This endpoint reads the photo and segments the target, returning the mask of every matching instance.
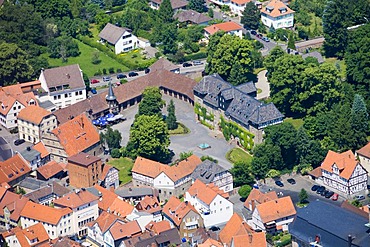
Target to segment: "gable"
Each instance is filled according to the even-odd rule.
[[[357,163],[357,164],[350,178],[354,178],[358,176],[364,175],[368,173],[360,163]]]
[[[158,186],[165,185],[174,185],[174,181],[171,180],[169,176],[166,176],[168,175],[164,172],[161,172],[158,176],[154,178],[154,185],[160,185]]]

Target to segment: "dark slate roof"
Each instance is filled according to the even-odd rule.
[[[256,124],[260,124],[277,119],[285,117],[284,116],[276,107],[273,103],[270,103],[266,105],[260,105],[257,109],[251,116],[249,120],[254,123]]]
[[[27,194],[25,194],[25,197],[29,198],[31,200],[36,203],[39,203],[41,199],[50,195],[56,195],[57,197],[61,197],[70,192],[67,188],[61,185],[56,182],[52,182],[52,183],[46,185],[46,186],[36,190]]]
[[[36,190],[40,188],[45,186],[48,183],[45,181],[37,180],[36,178],[28,177],[27,177],[19,183],[19,185],[20,187],[32,190]]]
[[[110,23],[108,23],[99,34],[99,37],[105,40],[109,43],[112,44],[116,44],[117,42],[120,38],[126,31],[131,32],[131,30],[124,28],[116,26]]]
[[[312,51],[314,52],[310,52],[306,54],[304,54],[303,53],[302,58],[305,59],[308,57],[313,57],[317,59],[319,63],[323,63],[324,61],[324,59],[320,52],[316,51]]]
[[[50,101],[48,100],[45,101],[38,101],[39,103],[39,105],[41,108],[48,109],[56,106]]]
[[[176,246],[181,244],[181,240],[178,232],[176,228],[172,228],[172,229],[162,232],[158,235],[154,236],[150,238],[144,239],[143,240],[136,243],[135,246],[136,247],[142,247],[153,246],[152,243],[156,244],[155,246],[161,246],[166,243],[175,244]]]
[[[201,94],[206,94],[206,95],[203,100],[207,103],[215,107],[218,107],[218,96],[220,92],[226,89],[232,88],[232,85],[225,81],[217,74],[213,74],[213,75],[206,76],[194,87],[194,91],[195,91]]]
[[[186,11],[181,11],[176,14],[175,14],[174,18],[177,19],[178,19],[179,22],[184,22],[189,21],[196,24],[204,23],[209,21],[213,19],[196,11],[192,10],[184,10]]]
[[[370,242],[370,236],[366,231],[370,230],[364,225],[369,222],[368,218],[363,217],[348,210],[327,202],[318,200],[311,202],[306,208],[298,208],[296,218],[293,223],[289,227],[289,232],[294,236],[300,240],[307,243],[313,241],[314,241],[316,235],[321,236],[321,246],[348,246],[348,235],[355,237],[351,246],[368,247]]]
[[[191,176],[193,180],[199,179],[201,181],[206,184],[208,184],[212,182],[215,176],[216,175],[225,171],[227,170],[225,169],[216,163],[213,162],[209,160],[206,160],[199,164],[193,172]]]
[[[27,147],[26,149],[20,152],[21,156],[25,159],[30,162],[37,158],[37,156],[41,155],[41,153],[31,147]]]
[[[101,195],[101,193],[94,187],[93,187],[86,188],[87,191],[98,197],[102,196]]]
[[[139,197],[148,195],[149,196],[153,196],[154,194],[153,189],[151,188],[143,187],[139,187],[125,188],[121,187],[121,188],[115,190],[115,193],[123,198]]]
[[[257,92],[257,87],[256,89],[255,85],[253,81],[249,81],[251,82],[244,83],[240,85],[239,84],[236,88],[245,93],[249,94]]]
[[[47,69],[46,68],[43,72],[47,86],[49,89],[55,87],[66,85],[69,85],[70,90],[71,89],[83,89],[86,87],[83,78],[82,72],[78,64],[72,64],[74,65],[70,65],[53,68]]]

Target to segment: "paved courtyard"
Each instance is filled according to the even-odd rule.
[[[177,120],[182,123],[188,128],[190,129],[190,133],[185,135],[170,136],[171,143],[169,148],[175,153],[175,158],[177,158],[181,152],[186,152],[191,151],[195,154],[201,157],[201,156],[208,155],[213,157],[218,160],[220,165],[229,170],[233,166],[225,157],[227,152],[234,147],[234,146],[225,141],[225,140],[220,133],[215,133],[199,123],[196,122],[193,107],[189,104],[181,100],[170,97],[166,95],[163,95],[163,99],[168,103],[172,98],[175,104]],[[118,129],[122,135],[122,141],[121,145],[125,146],[129,139],[129,133],[130,127],[133,123],[138,106],[136,105],[124,111],[123,114],[127,119],[127,120],[112,127],[114,129]],[[210,144],[211,148],[204,150],[202,150],[197,146],[202,143]]]

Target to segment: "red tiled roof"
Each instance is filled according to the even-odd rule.
[[[318,178],[322,176],[322,171],[321,167],[318,167],[312,170],[313,171],[308,172],[308,174],[316,178]]]
[[[282,218],[292,216],[296,214],[296,211],[290,196],[286,196],[286,197],[279,198],[275,200],[273,200],[257,205],[256,206],[256,207],[263,223],[267,223],[271,221],[277,220]]]
[[[108,176],[108,172],[111,170],[109,169],[114,169],[118,171],[118,169],[108,164],[104,164],[103,166],[102,173],[101,171],[99,179],[103,181],[104,179],[105,181],[107,174]]]
[[[208,185],[205,184],[198,179],[197,179],[187,191],[191,196],[195,196],[196,197],[205,203],[205,204],[210,205],[217,195],[219,195],[225,198],[228,198],[228,194],[221,190],[216,186],[215,187],[212,183]]]
[[[98,206],[101,210],[106,211],[108,211],[109,207],[113,204],[114,200],[119,197],[115,194],[115,193],[102,187],[101,186],[96,184],[96,185],[93,187],[101,193],[101,196],[98,202]]]
[[[118,240],[124,238],[129,238],[141,233],[141,229],[137,221],[133,221],[126,223],[116,221],[113,225],[109,230],[114,240]]]
[[[38,106],[30,105],[32,106],[27,106],[20,111],[17,117],[17,118],[34,124],[39,125],[43,119],[51,114],[50,112]]]
[[[100,142],[100,137],[98,132],[96,128],[87,117],[84,112],[71,120],[61,125],[57,128],[51,131],[55,135],[56,135],[68,156],[73,156]]]
[[[85,167],[87,167],[92,164],[96,162],[101,160],[101,158],[96,156],[86,154],[81,152],[68,158],[68,162],[84,166]]]
[[[238,24],[234,22],[231,21],[227,22],[212,25],[205,28],[204,29],[205,31],[211,35],[215,34],[216,32],[221,31],[227,32],[241,30],[242,28],[243,27]]]
[[[224,247],[224,245],[216,240],[212,239],[213,238],[208,238],[206,241],[201,244],[196,245],[199,247]]]
[[[4,208],[7,207],[11,214],[10,215],[10,219],[14,220],[12,221],[18,222],[20,215],[21,212],[29,199],[25,197],[23,197],[10,191],[6,191],[2,197],[0,203],[0,215],[4,217]]]
[[[25,206],[21,212],[21,216],[36,220],[42,222],[48,223],[54,225],[58,224],[58,223],[63,216],[72,213],[72,210],[69,208],[55,208],[39,204],[34,203],[30,201],[28,201]]]
[[[72,192],[63,196],[63,197],[54,200],[54,205],[58,206],[67,207],[72,208],[70,209],[76,208],[85,204],[91,203],[98,200],[99,198],[90,192],[86,190],[80,190],[77,192]]]
[[[250,234],[249,234],[234,236],[232,240],[233,246],[236,247],[266,247],[267,245],[265,232],[254,232]]]
[[[33,93],[29,92],[30,93],[24,93],[19,83],[11,86],[4,87],[0,87],[0,113],[5,116],[6,116],[16,101],[17,101],[25,107],[29,105],[30,105],[31,100],[36,105],[38,105],[38,100],[37,102],[36,98]]]
[[[172,219],[176,226],[180,226],[181,223],[184,217],[191,211],[196,212],[194,213],[198,214],[194,207],[189,203],[185,202],[181,202],[177,197],[172,196],[165,205],[162,211],[165,214],[170,218]]]
[[[244,204],[244,206],[248,208],[249,210],[249,205],[252,204],[252,210],[254,210],[255,205],[253,206],[252,202],[255,201],[259,204],[272,200],[278,199],[278,197],[275,191],[271,191],[266,193],[262,193],[261,191],[257,189],[253,189],[246,200]]]
[[[219,236],[220,241],[225,244],[229,246],[233,236],[243,235],[252,232],[252,229],[248,226],[246,222],[244,222],[242,218],[236,213],[234,213],[232,217],[230,219],[226,224],[224,228],[220,231]]]
[[[251,2],[251,0],[231,0],[231,2],[241,5]]]
[[[99,227],[103,234],[104,233],[117,221],[123,219],[115,215],[109,213],[105,211],[103,211],[95,221],[90,223],[89,225],[92,226],[97,223]]]
[[[37,169],[37,172],[42,175],[45,179],[48,179],[52,177],[60,172],[64,170],[64,167],[60,165],[60,164],[53,160],[42,166]]]
[[[334,164],[338,167],[340,176],[348,180],[351,176],[357,165],[360,165],[358,161],[356,159],[352,151],[350,150],[340,154],[333,151],[329,150],[326,157],[325,158],[321,165],[321,169],[325,170],[331,173],[333,173],[333,166]]]
[[[36,224],[31,226],[24,229],[22,229],[19,227],[14,228],[9,231],[2,234],[5,239],[9,236],[15,235],[19,243],[22,247],[29,247],[41,244],[46,242],[50,239],[42,223],[38,223]],[[35,241],[30,245],[31,241]]]
[[[261,12],[267,15],[275,18],[276,17],[285,15],[290,14],[295,12],[292,10],[281,1],[279,0],[272,0],[272,1],[268,3],[265,7],[262,8]],[[285,9],[287,10],[283,13],[280,12],[280,9]],[[266,9],[271,8],[272,10],[271,12]]]
[[[50,154],[47,150],[42,141],[41,141],[37,143],[32,147],[32,148],[37,151],[41,153],[41,158],[44,158]]]
[[[149,213],[154,213],[162,210],[156,197],[153,197],[145,196],[141,201],[140,200],[136,206],[137,210],[141,211],[145,211]]]
[[[367,158],[370,158],[370,142],[368,143],[363,147],[360,149],[356,151],[356,154],[363,156]]]
[[[0,162],[0,183],[6,182],[8,183],[30,172],[31,168],[27,165],[26,161],[19,155],[21,154],[17,154],[7,160]]]
[[[171,229],[170,222],[165,220],[161,220],[163,221],[156,222],[152,221],[147,224],[145,228],[149,231],[151,231],[157,234],[161,234],[160,233]]]

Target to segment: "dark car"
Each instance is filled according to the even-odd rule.
[[[127,78],[127,76],[123,74],[118,74],[117,77],[117,79],[120,79]]]
[[[249,32],[253,35],[257,35],[257,31],[253,30],[252,30]]]
[[[91,93],[93,94],[97,94],[97,90],[95,88],[91,88]]]
[[[326,195],[325,193],[325,198],[329,198],[327,199],[331,198],[334,194],[334,192],[332,191],[327,191]]]
[[[212,231],[216,231],[220,230],[220,228],[216,226],[212,226],[208,229]]]
[[[288,180],[287,178],[287,182],[293,185],[296,184],[296,183],[295,179],[291,178],[289,178]]]
[[[316,190],[320,187],[317,185],[313,185],[311,189],[311,191],[318,191]]]
[[[367,185],[367,189],[370,190],[370,185]]]
[[[319,186],[319,187],[316,191],[317,194],[321,194],[324,190],[325,192],[326,187],[325,189],[325,186]]]
[[[18,146],[19,145],[20,145],[26,141],[23,139],[18,139],[14,141],[14,145]]]
[[[147,70],[146,68],[144,72],[146,73],[144,74],[148,74],[150,71],[150,70],[148,67]]]
[[[134,77],[140,75],[136,72],[131,72],[127,75],[130,77]]]
[[[269,38],[267,37],[262,37],[262,40],[266,42],[270,42]]]
[[[260,34],[256,34],[256,37],[261,39],[263,36]]]
[[[184,64],[183,62],[183,67],[189,67],[193,66],[193,64],[186,62]]]
[[[328,194],[328,190],[322,190],[320,193],[321,196],[325,196],[326,194],[327,192]]]
[[[275,180],[275,184],[280,187],[283,187],[284,185],[281,181],[277,180],[276,182]]]

